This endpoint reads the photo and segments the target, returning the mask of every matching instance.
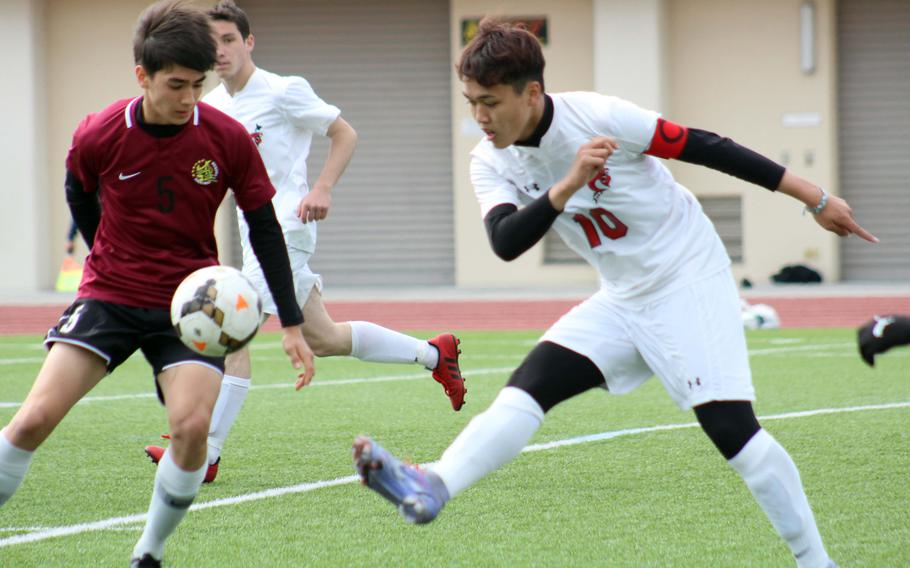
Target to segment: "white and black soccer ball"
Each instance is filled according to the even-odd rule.
[[[775,329],[780,327],[780,319],[775,309],[769,305],[765,304],[757,304],[751,305],[747,303],[743,302],[742,311],[742,319],[745,328],[750,330],[757,329]]]
[[[207,356],[222,356],[241,349],[253,339],[262,321],[262,303],[259,295],[249,280],[237,269],[226,266],[210,266],[193,272],[183,280],[174,293],[171,305],[171,319],[178,336],[190,349]]]

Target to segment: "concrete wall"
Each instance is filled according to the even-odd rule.
[[[47,91],[50,95],[47,101],[47,154],[46,158],[47,186],[52,223],[51,248],[46,252],[58,265],[63,255],[62,245],[70,222],[70,214],[65,202],[63,187],[66,157],[74,129],[87,114],[100,110],[115,100],[141,94],[134,73],[132,50],[133,31],[137,18],[148,2],[141,0],[126,0],[115,2],[104,0],[45,0],[47,5],[44,23],[46,49]],[[88,253],[80,236],[76,257],[80,258]]]
[[[837,193],[836,57],[834,0],[817,0],[817,71],[803,76],[799,66],[799,0],[766,0],[762,2],[732,2],[725,0],[451,0],[452,62],[459,56],[461,18],[488,14],[548,17],[550,44],[546,47],[548,91],[593,89],[625,97],[681,123],[717,131],[787,164],[799,173]],[[63,163],[73,129],[82,117],[117,98],[138,95],[131,54],[132,29],[147,0],[4,0],[0,5],[0,50],[11,55],[0,94],[0,109],[7,131],[0,140],[0,167],[8,176],[0,188],[0,241],[0,292],[51,289],[63,252],[63,239],[69,220],[62,189]],[[744,201],[745,260],[734,268],[737,274],[762,282],[785,263],[808,262],[820,268],[829,281],[838,279],[837,239],[801,215],[798,203],[701,167],[670,163],[679,180],[699,195],[742,195]],[[480,137],[461,94],[461,84],[452,72],[452,100],[456,281],[461,286],[593,284],[597,278],[588,266],[543,266],[540,246],[510,264],[491,255],[468,176],[468,153]],[[787,113],[818,113],[819,125],[790,129],[781,123]],[[234,228],[223,224],[218,231],[223,236]]]
[[[677,122],[721,133],[792,168],[797,173],[837,193],[836,54],[834,0],[816,0],[816,73],[805,76],[800,69],[799,32],[800,0],[767,0],[760,2],[732,2],[725,0],[665,1],[666,17],[669,22],[667,61],[669,102],[663,113]],[[743,200],[744,262],[733,267],[736,274],[763,283],[784,264],[806,262],[820,269],[828,282],[839,279],[838,237],[819,228],[810,216],[801,216],[801,203],[707,169],[677,162],[671,166],[678,180],[699,195],[741,195]],[[783,118],[794,113],[815,113],[821,119],[818,126],[784,127]]]
[[[137,17],[150,2],[145,0],[4,0],[0,5],[0,51],[12,55],[0,93],[0,112],[9,132],[0,139],[0,170],[8,173],[7,183],[0,184],[0,242],[5,243],[0,249],[0,291],[11,293],[53,289],[57,271],[64,254],[64,242],[70,219],[63,189],[64,163],[74,129],[86,114],[97,111],[117,99],[141,94],[134,73],[132,38]],[[81,259],[88,252],[80,237],[77,241],[76,257]],[[233,228],[222,222],[219,226],[220,235]],[[206,7],[209,2],[196,2]]]
[[[0,91],[0,107],[4,128],[0,141],[0,166],[4,179],[0,187],[0,278],[0,287],[7,290],[30,291],[48,287],[54,272],[54,264],[48,262],[47,253],[53,239],[55,219],[48,215],[48,178],[45,174],[46,120],[46,90],[44,3],[30,0],[4,0],[0,10],[0,52],[4,53],[4,70]]]

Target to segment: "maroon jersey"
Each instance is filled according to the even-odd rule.
[[[100,112],[87,116],[76,129],[66,163],[67,169],[80,180],[86,192],[100,191],[102,213],[92,248],[84,266],[84,273],[77,297],[98,299],[130,306],[157,308],[168,308],[173,292],[184,277],[196,269],[217,264],[217,250],[213,227],[216,212],[229,187],[233,190],[239,207],[243,210],[254,210],[267,203],[275,193],[259,154],[244,127],[223,113],[204,103],[198,104],[190,121],[174,136],[156,138],[137,124],[139,97],[115,102]]]

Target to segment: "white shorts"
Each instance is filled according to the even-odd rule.
[[[299,305],[303,307],[314,287],[321,292],[323,287],[321,275],[315,273],[309,268],[308,263],[311,253],[290,246],[287,251],[294,280],[296,297]],[[263,272],[254,255],[252,259],[245,259],[242,271],[251,281],[261,296],[264,313],[273,315],[279,312],[269,289]]]
[[[755,395],[752,383],[738,294],[730,268],[684,287],[649,304],[633,307],[613,303],[602,290],[569,311],[544,334],[540,341],[550,341],[586,356],[601,370],[610,393],[619,394],[630,392],[654,375],[658,376],[664,387],[679,407],[685,410],[715,400],[755,400]]]

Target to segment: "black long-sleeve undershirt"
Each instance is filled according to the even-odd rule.
[[[783,166],[756,152],[737,143],[729,138],[720,136],[712,132],[689,127],[685,145],[676,160],[705,166],[760,186],[773,191],[777,189],[783,177],[785,170]]]
[[[495,254],[503,260],[510,261],[518,257],[529,249],[541,239],[550,228],[560,212],[554,208],[548,197],[547,192],[527,206],[519,210],[514,204],[500,204],[491,209],[485,217],[484,221],[491,246]]]
[[[85,192],[81,181],[71,172],[67,170],[64,184],[67,203],[76,226],[83,237],[89,249],[91,250],[100,219],[101,210],[97,192]]]
[[[271,201],[252,211],[244,211],[244,217],[249,227],[249,237],[252,248],[260,264],[278,310],[278,314],[282,326],[286,327],[303,323],[303,316],[296,298],[292,273],[288,257],[286,244]]]

